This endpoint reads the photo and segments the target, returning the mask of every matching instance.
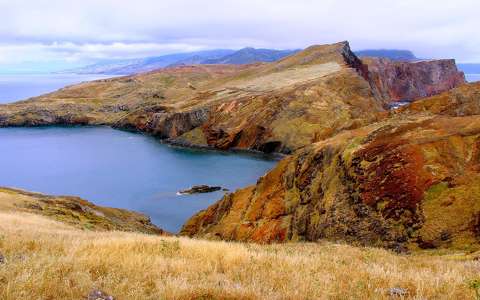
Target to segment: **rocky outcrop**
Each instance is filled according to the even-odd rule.
[[[436,60],[409,62],[394,61],[384,58],[363,58],[362,60],[368,67],[369,79],[375,91],[377,97],[382,100],[386,104],[399,101],[413,101],[418,99],[435,95],[459,86],[466,83],[464,74],[458,70],[454,60]]]
[[[257,67],[254,73],[246,73],[240,76],[241,80],[234,78],[223,85],[224,89],[220,93],[216,93],[218,100],[211,102],[210,118],[200,127],[178,138],[183,141],[198,140],[202,141],[208,146],[219,149],[230,149],[235,148],[256,150],[269,153],[273,152],[288,153],[309,144],[329,137],[345,129],[350,129],[365,125],[378,120],[378,114],[384,110],[374,97],[369,84],[361,72],[366,70],[359,59],[351,51],[347,42],[336,44],[310,47],[304,51],[273,64]],[[209,102],[202,98],[201,102]]]
[[[178,112],[173,112],[169,111],[169,108],[160,106],[153,109],[150,107],[146,109],[142,108],[130,114],[116,122],[113,126],[117,128],[130,129],[148,133],[163,139],[174,139],[179,137],[185,133],[190,131],[204,124],[208,120],[210,110],[208,107]]]
[[[386,247],[401,251],[409,249],[442,247],[478,249],[480,245],[479,225],[480,205],[480,144],[480,115],[463,116],[437,115],[431,112],[413,113],[406,112],[369,126],[345,132],[301,150],[280,162],[277,167],[259,180],[256,185],[225,196],[222,200],[191,218],[183,227],[182,235],[264,243],[290,241],[342,240],[354,244]],[[476,97],[471,100],[478,102],[480,98]],[[458,90],[451,93],[458,96]],[[432,98],[424,101],[436,101]]]
[[[150,132],[157,136],[164,138],[176,138],[193,129],[203,125],[207,121],[209,117],[209,108],[202,108],[184,112],[177,112],[169,114],[157,114],[153,115],[151,120],[148,126],[148,132]]]
[[[205,193],[209,193],[222,190],[222,187],[218,186],[198,185],[194,186],[191,187],[191,188],[184,190],[179,191],[178,193],[181,194],[192,194]]]
[[[480,82],[463,85],[459,87],[435,96],[417,101],[401,108],[394,113],[410,114],[413,113],[430,113],[444,115],[455,116],[480,115]]]
[[[0,210],[14,210],[42,215],[71,225],[83,229],[92,230],[109,231],[114,230],[140,232],[152,234],[166,234],[166,232],[160,229],[150,222],[150,218],[142,214],[122,209],[102,207],[77,197],[65,196],[52,196],[20,190],[8,188],[0,188]]]
[[[261,178],[255,187],[247,188],[226,196],[219,202],[195,216],[185,224],[181,234],[192,236],[265,243],[303,240],[316,241],[321,239],[342,240],[355,244],[384,247],[398,249],[436,247],[444,246],[461,248],[478,244],[477,223],[480,208],[477,202],[480,179],[478,172],[479,164],[477,151],[480,131],[480,117],[466,117],[462,119],[436,118],[402,122],[394,125],[390,122],[346,134],[318,144],[282,161],[272,172]],[[448,130],[452,121],[458,124],[454,131]]]

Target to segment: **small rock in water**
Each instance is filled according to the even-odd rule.
[[[179,191],[179,194],[189,194],[204,193],[208,193],[218,191],[222,189],[222,187],[218,186],[199,185],[197,186],[192,186],[190,189]]]
[[[403,288],[395,287],[394,288],[390,288],[388,291],[388,294],[393,297],[399,297],[406,296],[407,294],[407,290]]]
[[[106,294],[104,292],[94,289],[96,290],[92,290],[88,296],[87,300],[114,300],[114,297]]]
[[[0,265],[3,264],[7,263],[6,262],[6,258],[3,256],[4,255],[0,253]]]

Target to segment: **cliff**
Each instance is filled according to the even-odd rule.
[[[479,115],[480,113],[480,82],[466,84],[438,95],[416,101],[407,106],[402,107],[395,113],[432,113],[442,115],[456,116]]]
[[[142,131],[176,143],[222,149],[240,148],[270,152],[289,153],[301,147],[331,136],[345,129],[355,128],[377,121],[377,113],[383,111],[363,75],[363,65],[350,50],[348,43],[344,42],[330,45],[314,46],[274,63],[242,66],[217,65],[207,66],[186,66],[170,68],[140,75],[92,82],[66,88],[54,93],[15,104],[0,106],[0,126],[30,126],[56,124],[104,124],[126,129]]]
[[[445,247],[460,249],[480,249],[479,223],[480,207],[478,202],[480,189],[480,162],[479,158],[480,118],[477,111],[472,115],[454,113],[439,115],[427,109],[421,112],[406,112],[395,114],[380,122],[358,129],[345,132],[301,150],[280,162],[277,167],[259,180],[256,185],[225,196],[222,200],[190,219],[183,227],[182,235],[264,243],[291,241],[343,240],[353,244],[381,246],[401,251],[409,249]],[[476,96],[470,98],[471,105],[480,101],[478,84],[455,90],[440,97],[422,100],[426,103],[439,102],[443,98],[449,98],[447,105],[464,90]],[[464,105],[469,101],[464,98]]]
[[[362,60],[368,67],[369,75],[369,79],[376,93],[378,99],[382,99],[384,103],[388,104],[392,102],[403,101],[411,102],[420,98],[424,98],[444,92],[466,83],[464,73],[458,70],[454,60],[437,60],[410,62],[394,61],[384,58],[363,58]]]

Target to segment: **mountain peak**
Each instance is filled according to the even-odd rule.
[[[329,62],[336,62],[341,65],[345,65],[354,66],[358,64],[359,60],[351,50],[348,41],[343,41],[337,43],[322,45],[313,45],[286,58],[276,63],[277,67],[286,68],[297,65],[304,65],[321,64]]]

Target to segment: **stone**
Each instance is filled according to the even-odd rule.
[[[219,186],[198,185],[196,185],[196,186],[192,186],[190,189],[179,191],[179,194],[190,194],[205,193],[209,193],[221,190],[223,188]]]
[[[0,265],[5,264],[6,263],[6,259],[2,253],[0,253]]]
[[[406,289],[397,287],[393,287],[395,288],[390,288],[388,291],[388,295],[392,297],[403,297],[407,295],[408,293],[408,291]]]
[[[113,300],[116,299],[112,296],[108,295],[100,290],[96,289],[93,289],[89,294],[87,298],[87,300]]]

